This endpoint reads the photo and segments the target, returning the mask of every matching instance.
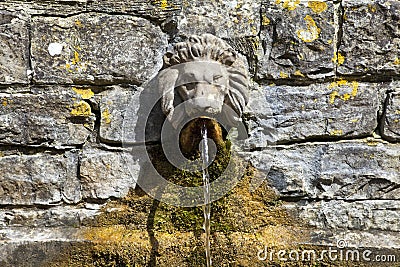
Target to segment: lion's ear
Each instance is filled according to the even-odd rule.
[[[159,73],[158,78],[158,85],[159,93],[162,95],[161,100],[161,107],[163,112],[167,117],[170,122],[173,115],[174,107],[174,97],[175,91],[174,93],[175,85],[176,81],[179,75],[179,71],[177,69],[173,69],[169,68],[170,69],[166,69]]]

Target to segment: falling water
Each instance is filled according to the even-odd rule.
[[[204,225],[203,225],[205,232],[205,243],[206,261],[207,267],[211,267],[210,241],[210,219],[211,211],[210,194],[209,175],[207,166],[209,161],[208,147],[207,134],[207,129],[204,123],[201,130],[202,138],[202,142],[203,144],[201,148],[201,153],[203,168],[202,177],[203,175],[204,193],[204,204],[203,208],[204,216]]]

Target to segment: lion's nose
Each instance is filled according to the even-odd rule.
[[[212,85],[204,83],[200,83],[196,85],[194,97],[191,100],[190,110],[186,110],[192,114],[199,112],[206,112],[211,114],[215,114],[221,112],[222,107],[223,103],[221,101],[217,101],[221,98],[218,94],[222,94],[219,90]]]

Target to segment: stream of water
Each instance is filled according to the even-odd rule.
[[[207,129],[204,123],[201,131],[203,144],[201,148],[201,153],[203,168],[202,174],[204,187],[204,204],[203,208],[204,216],[204,225],[203,225],[205,232],[205,245],[206,261],[207,267],[211,267],[211,262],[212,262],[211,258],[210,249],[210,219],[211,211],[210,194],[209,175],[207,165],[208,167],[209,159],[208,145],[207,134]]]

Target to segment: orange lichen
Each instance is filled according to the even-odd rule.
[[[338,97],[344,101],[346,101],[355,97],[356,97],[358,90],[359,84],[357,81],[353,81],[350,83],[346,80],[338,80],[340,81],[333,82],[327,87],[331,89],[336,88],[343,88],[348,87],[346,88],[351,88],[351,93],[347,92],[342,94],[343,95],[339,94],[338,90],[334,90],[329,96],[329,100],[330,104],[334,103],[336,97]]]
[[[335,52],[333,59],[332,57],[332,62],[337,63],[339,65],[343,64],[345,60],[345,58],[341,53],[337,52],[336,54]]]
[[[102,119],[106,124],[110,124],[111,122],[111,115],[107,107],[102,113]]]
[[[162,9],[166,9],[168,7],[168,3],[167,0],[161,0],[160,7]]]
[[[319,35],[321,31],[321,29],[317,27],[316,23],[315,22],[311,16],[307,15],[306,15],[304,19],[306,23],[307,27],[307,29],[301,29],[297,31],[297,34],[298,38],[305,42],[310,42],[314,41],[319,38]]]
[[[339,135],[343,135],[343,130],[332,130],[330,133],[330,135],[339,136]]]
[[[262,16],[262,25],[265,26],[269,25],[270,24],[270,20],[264,13]]]
[[[275,3],[279,5],[280,3],[282,7],[290,11],[291,11],[295,10],[300,3],[300,0],[276,0],[276,2]]]
[[[93,91],[89,88],[85,88],[79,89],[75,87],[72,87],[72,90],[78,94],[83,98],[81,99],[89,99],[94,96],[94,95]]]
[[[280,77],[284,79],[289,77],[287,73],[286,75],[286,73],[281,71],[280,73]]]
[[[294,73],[294,75],[298,76],[305,77],[305,75],[301,73],[301,71],[300,70],[296,70]]]
[[[325,2],[319,1],[309,1],[308,3],[308,7],[312,9],[315,13],[320,13],[326,10],[327,10],[327,4]]]
[[[77,19],[76,21],[75,19],[75,25],[78,27],[82,27],[82,22],[81,21]]]
[[[91,115],[91,108],[89,104],[84,101],[81,101],[77,103],[74,103],[74,108],[70,111],[71,115],[76,116],[82,116],[87,117]]]
[[[376,5],[368,4],[368,6],[369,10],[373,13],[376,12],[377,8],[376,9]]]
[[[339,94],[335,89],[329,96],[329,100],[330,104],[333,104],[335,100],[336,97],[340,95]]]

